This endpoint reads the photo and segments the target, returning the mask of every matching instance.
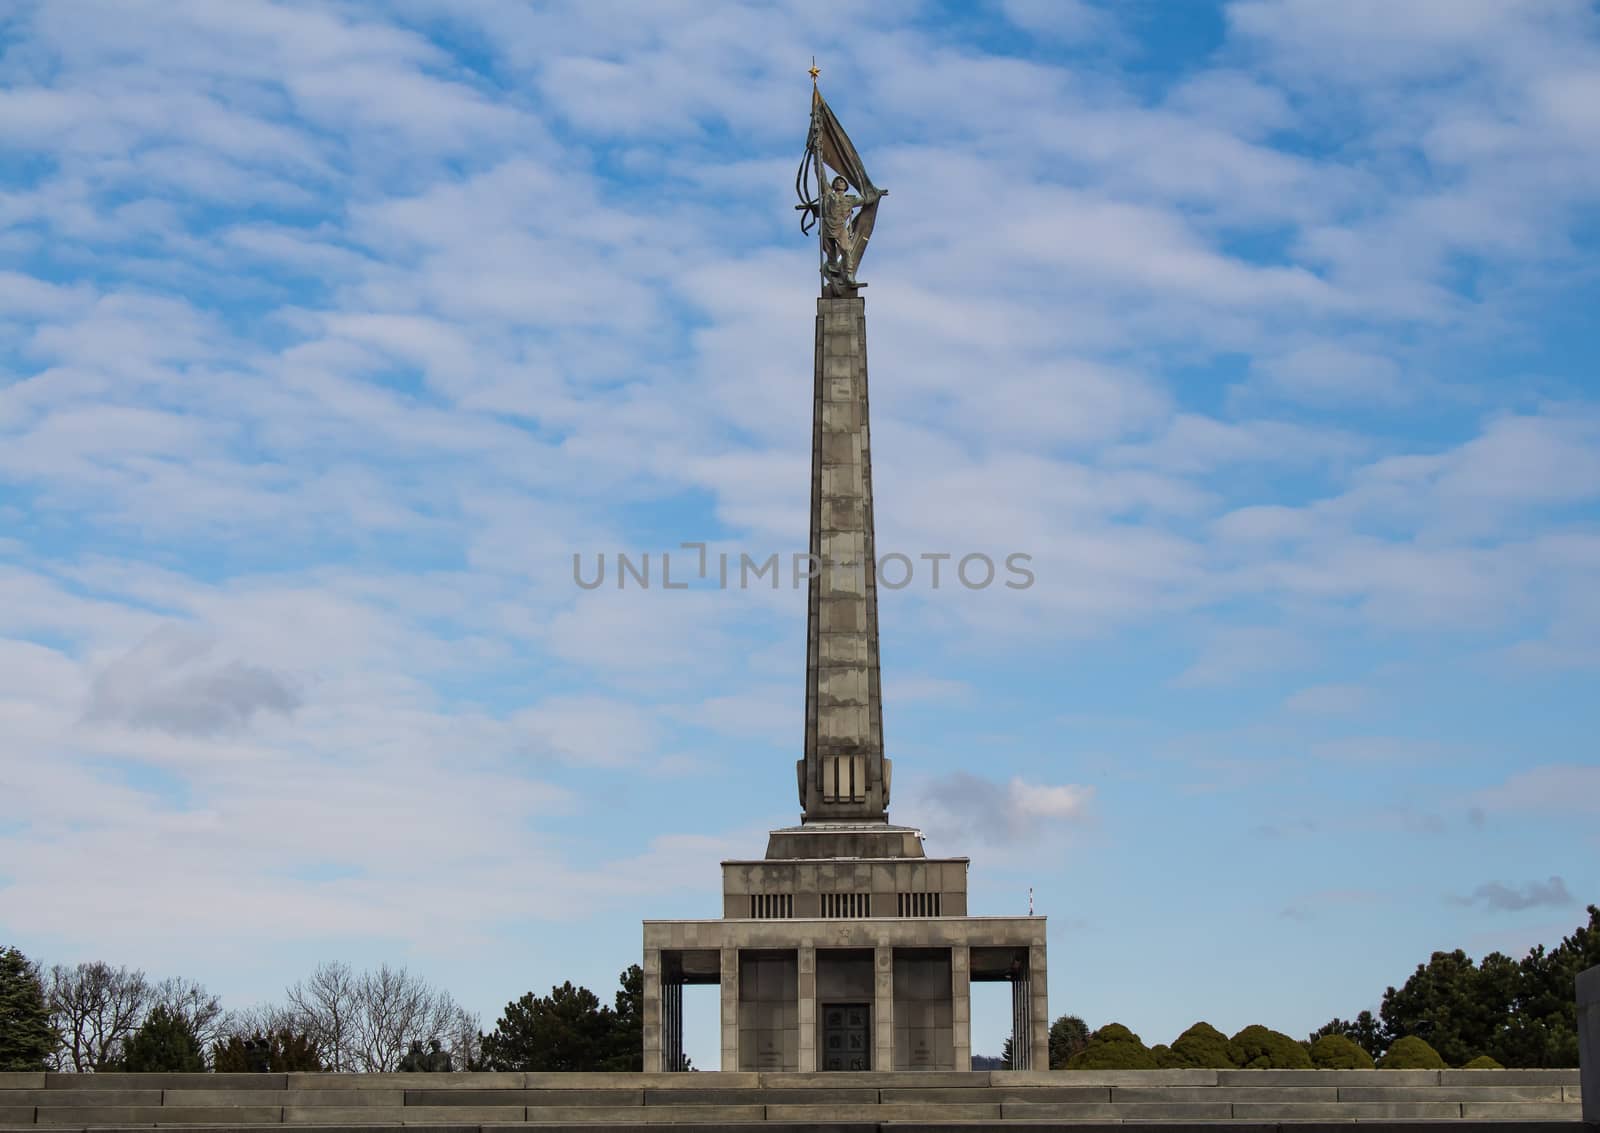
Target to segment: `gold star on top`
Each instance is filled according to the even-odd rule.
[[[811,67],[807,70],[811,78],[812,77],[814,85],[816,85],[820,71],[815,62],[815,57],[813,56]]]

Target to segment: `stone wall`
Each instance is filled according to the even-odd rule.
[[[1259,1133],[1303,1122],[1415,1123],[1514,1122],[1524,1133],[1569,1131],[1581,1117],[1578,1070],[1433,1071],[1235,1071],[1193,1070],[826,1074],[709,1072],[678,1074],[198,1074],[94,1075],[0,1073],[0,1129],[109,1130],[182,1124],[216,1131],[275,1124],[362,1129],[426,1126],[461,1131],[503,1125],[639,1128],[662,1125],[717,1125],[724,1130],[769,1123],[870,1129],[893,1121],[905,1129],[953,1123],[1029,1122],[1029,1128],[1069,1126],[1078,1133],[1131,1121],[1244,1127]]]

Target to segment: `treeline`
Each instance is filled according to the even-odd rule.
[[[77,1073],[167,1071],[269,1072],[318,1071],[370,1073],[403,1070],[641,1070],[643,971],[636,965],[624,972],[613,1006],[603,1006],[593,992],[566,982],[542,998],[529,993],[509,1004],[493,1030],[483,1034],[478,1017],[406,969],[386,966],[359,972],[344,963],[323,963],[307,978],[287,988],[281,1002],[230,1012],[198,982],[178,978],[154,982],[141,971],[100,962],[47,968],[12,948],[0,948],[0,1071],[51,1070]]]
[[[1464,951],[1436,952],[1399,987],[1389,986],[1383,995],[1376,1018],[1369,1009],[1349,1020],[1335,1018],[1300,1041],[1261,1025],[1248,1027],[1230,1037],[1201,1021],[1169,1043],[1149,1047],[1127,1027],[1113,1022],[1092,1032],[1078,1016],[1060,1016],[1051,1027],[1049,1063],[1052,1069],[1271,1068],[1431,1068],[1456,1067],[1569,1068],[1579,1066],[1574,980],[1578,972],[1600,964],[1600,906],[1590,905],[1587,922],[1549,951],[1538,945],[1518,961],[1494,951],[1475,963]]]
[[[45,968],[14,949],[0,949],[0,1071],[49,1069],[85,1073],[113,1071],[286,1071],[383,1072],[401,1070],[625,1071],[642,1069],[643,972],[636,964],[623,972],[612,1005],[568,981],[541,997],[529,992],[508,1005],[492,1030],[483,1033],[477,1017],[406,969],[384,966],[361,973],[342,963],[321,964],[309,977],[287,988],[282,1002],[231,1013],[197,982],[175,978],[153,983],[140,971],[98,963]],[[1228,1036],[1202,1021],[1168,1043],[1149,1047],[1127,1027],[1113,1022],[1093,1031],[1077,1016],[1058,1017],[1050,1029],[1049,1065],[1054,1069],[1166,1068],[1575,1067],[1578,1063],[1574,976],[1600,962],[1600,906],[1588,906],[1589,921],[1548,952],[1539,945],[1518,961],[1494,951],[1476,963],[1462,951],[1437,952],[1399,987],[1387,988],[1377,1011],[1331,1020],[1302,1041],[1258,1024]],[[1011,1062],[1010,1042],[999,1060],[975,1057],[973,1062]]]

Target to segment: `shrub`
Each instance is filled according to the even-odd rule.
[[[1253,1025],[1245,1028],[1232,1038],[1232,1042],[1238,1049],[1241,1058],[1240,1067],[1247,1069],[1313,1069],[1313,1064],[1304,1046],[1289,1036],[1260,1025]]]
[[[1320,1069],[1374,1069],[1374,1062],[1370,1055],[1358,1044],[1344,1035],[1330,1033],[1320,1037],[1311,1045],[1309,1054],[1313,1065]]]
[[[1155,1058],[1139,1037],[1123,1025],[1111,1023],[1094,1032],[1087,1046],[1068,1061],[1068,1069],[1157,1069]]]
[[[1488,1055],[1479,1055],[1464,1064],[1461,1068],[1474,1070],[1485,1069],[1504,1069],[1503,1065]]]
[[[1227,1036],[1204,1021],[1194,1024],[1182,1033],[1172,1045],[1167,1066],[1174,1068],[1212,1068],[1227,1069],[1240,1067],[1243,1061],[1241,1051]]]
[[[1436,1050],[1424,1040],[1414,1035],[1410,1035],[1399,1038],[1391,1044],[1384,1056],[1378,1063],[1379,1069],[1444,1069],[1447,1065]]]

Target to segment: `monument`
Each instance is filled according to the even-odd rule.
[[[723,906],[721,919],[644,921],[644,1071],[683,1069],[682,987],[695,984],[720,984],[721,1069],[750,1071],[970,1070],[970,982],[1011,983],[1013,1067],[1044,1070],[1048,1059],[1045,917],[968,917],[967,858],[927,858],[920,830],[889,823],[892,766],[884,751],[875,559],[865,306],[857,273],[885,191],[872,184],[856,150],[814,83],[810,129],[796,184],[804,232],[818,231],[821,283],[815,334],[807,654],[803,757],[796,764],[801,823],[771,832],[763,859],[723,861]]]

